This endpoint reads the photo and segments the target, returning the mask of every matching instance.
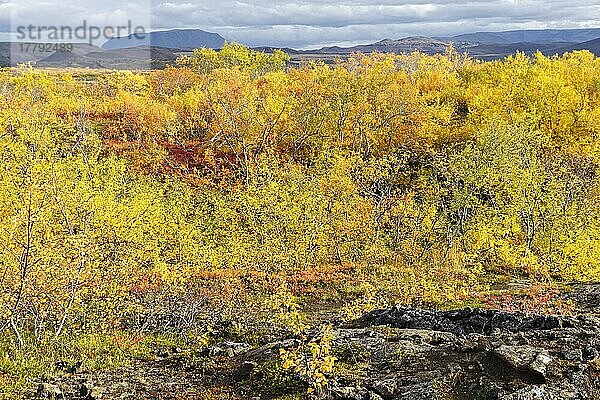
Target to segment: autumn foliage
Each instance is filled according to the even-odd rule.
[[[269,298],[283,289],[291,296],[337,302],[365,297],[388,303],[456,303],[468,300],[499,276],[527,276],[543,281],[600,279],[600,212],[598,167],[600,159],[600,60],[584,50],[557,57],[515,55],[502,61],[481,63],[449,51],[445,56],[358,54],[333,66],[314,63],[287,69],[285,54],[264,55],[232,44],[221,53],[201,50],[168,69],[146,73],[113,72],[90,76],[78,71],[50,73],[24,67],[0,71],[0,230],[0,323],[21,343],[28,337],[58,336],[70,330],[148,329],[161,318],[175,317],[174,326],[213,318],[242,319],[261,314]]]

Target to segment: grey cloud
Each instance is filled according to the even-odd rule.
[[[412,35],[442,36],[475,31],[556,27],[569,28],[600,26],[595,16],[600,15],[600,4],[595,0],[474,0],[463,2],[455,0],[291,0],[131,0],[123,2],[116,0],[97,1],[93,0],[44,0],[12,0],[10,24],[73,24],[86,20],[99,25],[113,25],[129,19],[138,21],[150,29],[199,28],[220,33],[228,39],[252,45],[311,47],[336,43],[352,44],[369,42],[385,38],[396,38]],[[7,25],[0,15],[0,30]],[[7,5],[0,1],[0,10]]]
[[[340,2],[332,1],[244,1],[226,0],[217,7],[209,7],[206,2],[199,2],[169,0],[169,2],[157,3],[153,9],[159,28],[175,26],[189,27],[200,26],[214,30],[226,36],[252,45],[307,46],[344,42],[366,42],[387,37],[400,37],[408,35],[447,35],[480,30],[494,30],[530,28],[600,26],[589,16],[600,15],[600,6],[590,1],[541,0],[486,0],[463,2],[449,0],[427,1],[381,1],[348,0]]]

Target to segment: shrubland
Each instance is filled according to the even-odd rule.
[[[0,71],[0,238],[0,325],[5,359],[0,362],[0,384],[14,395],[22,388],[24,379],[41,375],[60,353],[102,367],[123,356],[108,356],[126,336],[130,354],[144,354],[144,346],[178,334],[180,339],[204,344],[225,325],[228,335],[256,342],[272,328],[299,333],[307,328],[311,310],[341,308],[350,317],[382,305],[395,303],[449,307],[476,303],[494,282],[525,277],[547,285],[552,282],[591,281],[600,279],[600,212],[598,166],[600,159],[600,60],[586,50],[553,57],[516,55],[501,61],[478,62],[450,51],[444,56],[373,54],[355,55],[332,66],[310,63],[298,68],[286,68],[286,54],[264,55],[231,43],[221,52],[199,50],[163,71],[88,74],[84,71],[47,72],[26,66]],[[286,352],[288,366],[305,372],[315,366],[301,355]],[[313,346],[330,371],[330,357]],[[89,347],[107,348],[105,353],[88,352]],[[55,350],[33,355],[40,346]]]

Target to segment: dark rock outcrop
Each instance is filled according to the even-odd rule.
[[[56,400],[60,399],[64,399],[64,396],[60,388],[56,385],[48,383],[42,383],[38,386],[36,394],[38,398]]]
[[[548,330],[573,327],[581,324],[581,320],[574,317],[565,317],[534,315],[528,315],[521,313],[507,313],[486,309],[474,309],[470,308],[452,311],[439,311],[410,309],[398,306],[387,310],[375,311],[364,316],[350,325],[355,327],[362,326],[388,325],[397,328],[422,329],[454,333],[458,335],[473,333],[489,335],[495,330],[506,332],[514,332]]]
[[[333,323],[334,338],[331,343],[331,353],[337,358],[335,372],[328,376],[327,386],[317,394],[335,400],[419,400],[442,399],[465,400],[600,400],[600,317],[598,311],[600,285],[579,285],[561,295],[575,304],[577,316],[550,316],[471,308],[452,311],[425,310],[397,307],[371,312],[350,323],[335,322],[336,314],[318,320],[323,323]],[[109,399],[159,398],[169,399],[202,398],[201,394],[224,390],[231,399],[276,398],[263,395],[266,389],[298,394],[305,393],[307,382],[298,382],[303,378],[292,371],[282,371],[276,366],[282,350],[293,351],[301,346],[305,338],[270,332],[262,345],[253,347],[246,343],[223,341],[202,349],[163,348],[154,353],[154,358],[138,360],[115,371],[83,371],[59,360],[55,366],[64,373],[61,379],[39,384],[36,398]],[[317,323],[310,336],[318,338],[320,330]]]
[[[390,309],[375,311],[337,330],[334,346],[340,362],[349,373],[336,378],[330,391],[334,399],[409,399],[413,400],[442,398],[519,400],[538,399],[594,399],[600,392],[600,364],[598,360],[600,349],[600,320],[593,315],[574,317],[531,315],[479,309],[468,309],[453,311],[434,311],[395,307]],[[362,362],[356,363],[356,354],[361,354]]]

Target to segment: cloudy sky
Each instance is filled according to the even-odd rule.
[[[150,30],[177,28],[198,28],[219,33],[227,39],[254,46],[265,45],[309,48],[332,44],[346,45],[371,42],[386,38],[399,38],[412,35],[442,36],[486,30],[493,31],[515,29],[600,27],[600,0],[476,0],[463,2],[452,0],[291,0],[123,0],[0,0],[0,32],[16,31],[19,26],[80,26],[84,20],[88,24],[102,27],[125,23],[129,20]]]

